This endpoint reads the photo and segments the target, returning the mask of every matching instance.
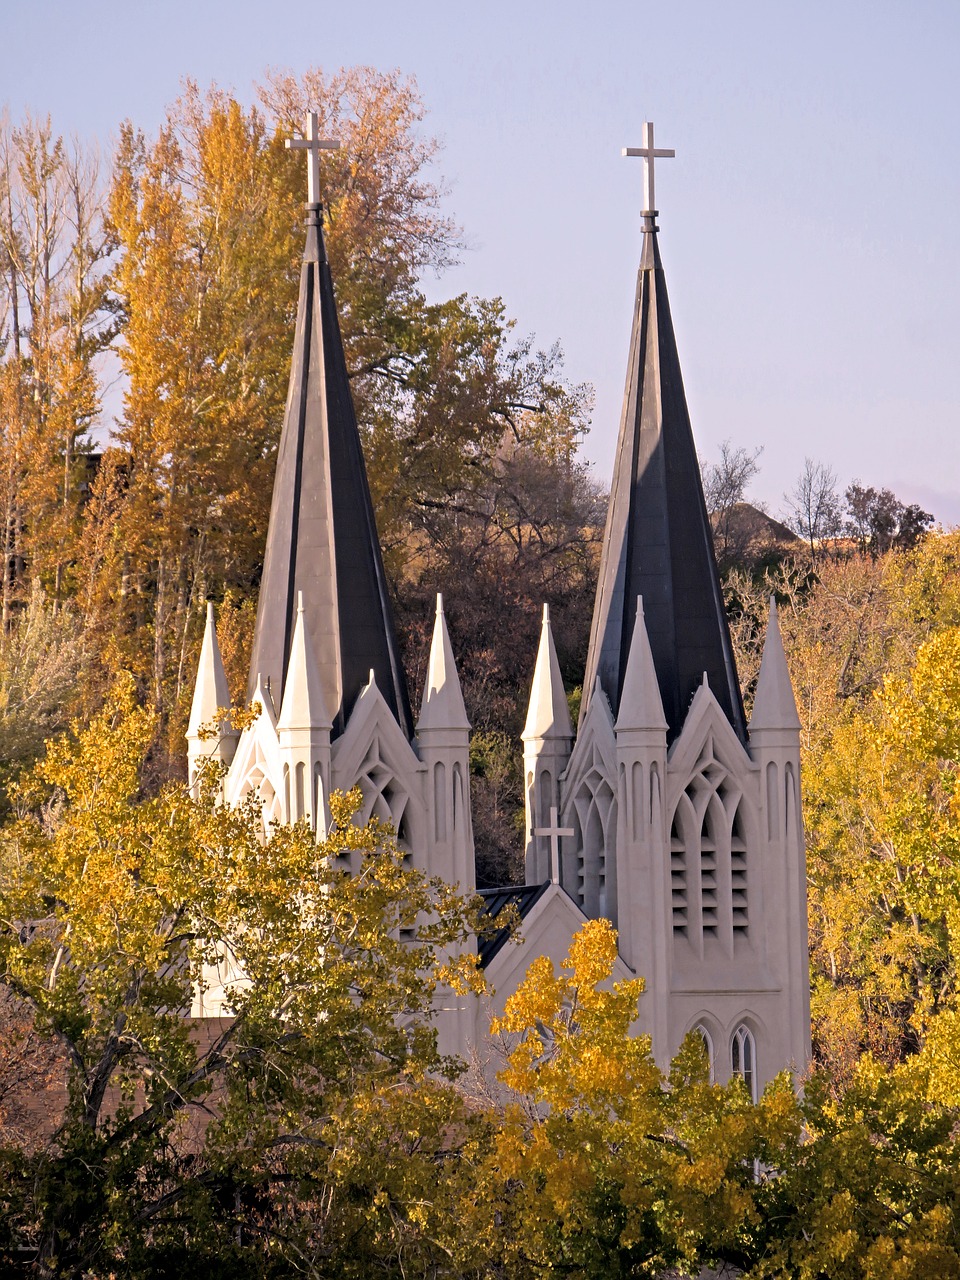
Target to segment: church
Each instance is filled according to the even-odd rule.
[[[491,916],[513,902],[522,920],[522,943],[507,941],[503,932],[478,944],[492,1000],[452,996],[437,1017],[442,1049],[467,1054],[482,1046],[491,1007],[501,1008],[539,954],[561,964],[573,935],[588,918],[608,917],[619,931],[618,978],[645,978],[638,1029],[651,1035],[655,1059],[665,1069],[690,1031],[702,1035],[716,1080],[740,1073],[755,1095],[783,1068],[802,1073],[811,1058],[805,862],[800,800],[800,726],[773,602],[751,718],[746,722],[684,391],[658,240],[653,162],[674,152],[654,148],[652,124],[643,125],[643,147],[625,150],[645,162],[642,244],[623,404],[579,723],[572,725],[546,608],[522,738],[526,807],[526,884],[483,891]],[[290,380],[276,470],[248,687],[260,714],[240,735],[226,727],[215,741],[200,732],[230,700],[210,605],[187,735],[191,785],[209,756],[227,765],[223,798],[233,805],[255,791],[266,823],[305,820],[323,837],[331,791],[362,788],[361,824],[374,815],[389,821],[415,868],[471,891],[476,886],[471,816],[468,723],[454,655],[439,597],[422,704],[414,723],[397,643],[324,244],[318,156],[323,145],[311,114],[303,141],[309,173],[305,242]],[[227,974],[220,973],[195,1000],[197,1017],[219,1016]]]

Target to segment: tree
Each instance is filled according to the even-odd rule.
[[[110,529],[109,541],[91,539],[85,568],[102,628],[118,636],[157,709],[170,710],[188,681],[199,597],[232,584],[251,587],[269,505],[273,462],[284,398],[295,300],[296,202],[282,140],[269,134],[262,118],[220,94],[204,105],[190,89],[151,147],[130,125],[123,129],[111,194],[111,215],[121,250],[113,281],[125,313],[120,353],[128,379],[116,466],[103,472],[91,514]]]
[[[744,503],[748,486],[759,472],[759,459],[763,451],[761,447],[751,451],[743,447],[734,448],[728,439],[720,445],[720,461],[716,463],[701,463],[704,497],[712,523],[715,549],[719,565],[724,569],[741,557],[744,550],[737,526],[736,508]]]
[[[918,544],[935,518],[915,504],[906,506],[889,490],[862,486],[859,481],[855,481],[844,491],[848,516],[847,529],[851,537],[855,538],[862,554],[869,554],[875,558],[895,547],[907,550]]]
[[[513,1092],[471,1207],[488,1195],[497,1202],[499,1273],[519,1278],[566,1274],[584,1277],[690,1275],[719,1264],[750,1278],[861,1280],[881,1276],[959,1277],[956,1110],[934,1094],[927,1066],[915,1060],[891,1070],[867,1056],[842,1087],[825,1072],[807,1078],[801,1099],[785,1077],[773,1082],[755,1106],[738,1079],[725,1086],[709,1082],[702,1042],[689,1037],[665,1082],[649,1058],[649,1041],[630,1035],[642,983],[612,981],[617,936],[605,921],[584,925],[559,972],[546,959],[535,962],[498,1024],[511,1046],[503,1081]]]
[[[485,505],[488,486],[499,473],[503,446],[530,446],[542,456],[571,463],[589,418],[589,388],[564,384],[560,346],[536,351],[532,337],[515,340],[502,300],[460,297],[428,304],[419,284],[422,274],[449,266],[462,246],[459,228],[438,213],[444,190],[427,178],[440,147],[418,130],[425,114],[414,80],[357,67],[327,76],[313,69],[298,82],[288,74],[273,74],[260,91],[261,100],[282,134],[300,128],[307,108],[320,109],[320,128],[341,138],[341,149],[328,157],[325,175],[329,252],[342,315],[347,362],[364,442],[381,539],[396,577],[401,577],[407,560],[435,536],[436,522],[444,513],[455,516]]]
[[[82,620],[70,605],[57,606],[46,597],[37,578],[15,625],[0,631],[0,739],[3,745],[0,766],[0,816],[8,811],[6,788],[24,766],[32,763],[42,752],[44,741],[65,727],[81,702],[80,683],[86,660]]]
[[[98,417],[100,388],[96,359],[114,337],[113,305],[105,272],[114,246],[104,219],[103,194],[96,152],[74,145],[68,148],[47,120],[26,119],[14,127],[5,115],[0,121],[0,436],[3,458],[0,495],[2,528],[2,624],[7,629],[33,578],[38,579],[58,602],[71,595],[69,579],[77,554],[83,488],[88,474],[89,432]]]
[[[509,1062],[501,1078],[511,1092],[504,1120],[495,1138],[492,1162],[501,1181],[499,1259],[505,1275],[523,1277],[563,1274],[590,1277],[661,1275],[672,1267],[694,1270],[721,1260],[747,1265],[761,1224],[754,1160],[778,1167],[799,1134],[799,1115],[790,1082],[780,1079],[755,1107],[739,1079],[726,1086],[710,1084],[702,1042],[690,1036],[665,1082],[650,1055],[649,1037],[633,1034],[643,984],[641,980],[612,981],[617,936],[607,920],[588,921],[575,937],[563,967],[557,972],[547,957],[536,960],[494,1028],[507,1038]]]
[[[949,1023],[954,997],[956,958],[950,902],[955,891],[952,744],[953,650],[960,621],[960,557],[957,534],[937,534],[908,551],[892,551],[877,559],[858,555],[820,562],[816,576],[783,569],[755,583],[742,573],[728,583],[737,610],[733,630],[739,670],[748,680],[757,670],[768,596],[775,592],[801,723],[816,1057],[840,1080],[848,1079],[864,1050],[889,1066],[937,1037],[949,1062]]]
[[[926,1072],[910,1062],[891,1071],[868,1057],[859,1064],[847,1089],[838,1098],[826,1076],[809,1081],[802,1105],[804,1136],[774,1176],[763,1181],[758,1199],[764,1225],[760,1257],[746,1274],[758,1280],[786,1277],[801,1279],[830,1276],[831,1280],[868,1280],[882,1276],[957,1280],[960,1275],[958,1219],[956,1111],[929,1099]]]
[[[954,797],[960,732],[956,711],[960,694],[960,630],[944,630],[920,646],[913,668],[903,675],[890,673],[871,702],[834,728],[827,751],[808,763],[806,781],[810,868],[815,890],[811,906],[811,942],[816,975],[814,1013],[822,1045],[837,1066],[849,1068],[865,1046],[890,1064],[922,1045],[937,1017],[956,1002],[960,937],[955,908],[960,841]]]
[[[336,1275],[368,1275],[374,1259],[435,1248],[411,1188],[455,1158],[457,1132],[467,1137],[478,1124],[444,1080],[457,1066],[439,1057],[430,1018],[438,983],[477,988],[480,980],[470,940],[476,916],[450,889],[408,871],[389,831],[376,824],[356,829],[349,818],[358,797],[333,797],[334,834],[319,846],[304,825],[264,832],[256,799],[235,810],[215,804],[216,778],[200,803],[172,784],[150,798],[139,793],[142,762],[154,732],[156,715],[135,705],[128,682],[88,729],[53,743],[19,793],[19,817],[4,829],[0,851],[0,981],[34,1019],[37,1032],[66,1058],[69,1080],[38,1151],[10,1145],[2,1152],[7,1261],[11,1266],[31,1250],[40,1275],[157,1274],[176,1265],[225,1268],[265,1260],[341,1259]],[[195,993],[210,981],[210,965],[227,966],[227,1017],[198,1025],[187,1016]],[[342,869],[349,851],[363,855],[357,875]],[[446,1203],[448,1235],[455,1214]]]
[[[837,478],[835,472],[827,465],[807,457],[804,462],[804,469],[791,492],[785,495],[788,513],[788,524],[809,544],[811,563],[815,565],[826,541],[838,537],[843,527],[841,504],[837,490]]]
[[[495,1026],[507,1052],[504,1108],[469,1098],[450,1081],[458,1066],[439,1057],[429,1023],[439,982],[478,984],[468,940],[477,920],[458,896],[409,872],[385,828],[351,826],[351,798],[332,798],[336,828],[320,846],[303,825],[264,830],[255,801],[233,811],[216,804],[216,776],[198,803],[175,785],[144,796],[141,769],[157,717],[134,703],[129,680],[90,728],[54,743],[19,791],[19,811],[0,836],[0,1017],[9,1033],[0,1052],[7,1073],[0,1096],[0,1261],[44,1275],[290,1274],[531,1280],[550,1275],[649,1276],[726,1262],[751,1277],[960,1276],[957,1242],[957,1009],[955,994],[916,1006],[927,1041],[920,1055],[894,1068],[866,1056],[840,1079],[815,1074],[799,1100],[788,1077],[777,1079],[754,1105],[740,1080],[712,1084],[701,1042],[690,1036],[665,1081],[635,1030],[643,982],[615,979],[616,933],[605,919],[586,923],[560,969],[537,959]],[[950,630],[923,645],[911,679],[887,684],[873,737],[897,744],[904,761],[889,785],[907,815],[901,863],[927,867],[899,890],[932,920],[936,905],[945,913],[941,939],[954,955],[958,914],[950,797],[929,784],[960,749],[960,632]],[[14,1095],[64,1071],[69,1078],[46,1128],[17,1124]],[[198,1026],[185,1016],[194,993],[229,956],[228,1017]],[[339,869],[347,852],[364,856],[353,876]],[[912,802],[903,784],[919,768]]]
[[[419,545],[405,566],[396,616],[413,692],[418,693],[426,673],[435,593],[442,591],[468,716],[475,732],[471,751],[473,812],[479,883],[499,884],[522,881],[523,789],[515,747],[526,713],[544,603],[549,603],[563,678],[570,689],[582,683],[604,519],[604,497],[584,464],[529,444],[503,446],[489,476],[461,498],[456,508],[440,503],[423,511]]]
[[[120,636],[121,655],[169,722],[169,750],[177,752],[204,597],[253,594],[259,579],[273,470],[287,384],[302,235],[302,163],[283,146],[309,104],[343,145],[323,158],[325,234],[336,285],[346,355],[387,565],[396,583],[443,558],[443,547],[466,512],[484,512],[501,477],[505,437],[571,468],[589,407],[586,392],[561,382],[559,351],[535,352],[531,340],[514,342],[501,302],[463,298],[428,304],[419,288],[420,274],[449,264],[460,242],[456,227],[438,211],[442,192],[428,177],[438,146],[418,130],[424,113],[413,81],[360,68],[335,74],[275,75],[260,91],[262,109],[247,109],[226,93],[189,86],[152,142],[125,127],[111,191],[111,213],[120,248],[113,284],[125,310],[121,354],[129,380],[116,457],[102,472],[91,506],[83,574],[103,632]]]

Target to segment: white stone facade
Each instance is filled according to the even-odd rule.
[[[707,1041],[716,1078],[724,1080],[735,1070],[749,1075],[756,1090],[787,1067],[801,1074],[810,1059],[810,1037],[804,845],[799,798],[799,726],[774,604],[772,608],[747,751],[705,682],[694,696],[680,734],[667,750],[667,731],[641,608],[633,638],[616,725],[601,687],[595,690],[576,741],[570,745],[562,713],[552,724],[547,708],[556,703],[557,683],[535,682],[525,742],[528,879],[542,876],[545,837],[532,834],[548,824],[550,805],[559,802],[560,824],[574,831],[562,844],[560,883],[585,916],[606,915],[617,925],[624,964],[647,981],[639,1025],[652,1036],[655,1057],[665,1069],[688,1032],[698,1029]],[[548,670],[552,639],[545,623],[537,671]]]
[[[743,1071],[758,1090],[784,1067],[801,1073],[810,1058],[804,850],[799,798],[799,725],[773,606],[746,751],[705,683],[696,693],[681,732],[670,748],[642,613],[640,609],[616,724],[599,686],[575,739],[560,679],[548,616],[544,623],[524,737],[528,883],[554,881],[547,838],[533,833],[549,824],[551,807],[575,834],[562,839],[559,876],[524,920],[524,942],[498,950],[486,970],[499,1009],[536,955],[547,954],[559,965],[577,928],[588,918],[607,915],[620,931],[621,975],[640,974],[646,981],[639,1026],[652,1036],[655,1057],[664,1069],[691,1029],[704,1035],[718,1080]],[[329,820],[327,801],[331,790],[361,786],[364,798],[358,822],[376,816],[391,822],[414,867],[471,891],[476,886],[469,792],[469,729],[440,600],[416,742],[408,742],[372,679],[352,710],[344,732],[333,744],[307,635],[299,618],[279,718],[267,690],[259,689],[260,715],[243,733],[202,739],[198,732],[228,701],[211,610],[204,640],[189,736],[190,778],[194,782],[207,757],[227,763],[224,800],[233,805],[255,790],[262,800],[264,824],[306,819],[322,839]],[[481,1045],[489,1009],[474,1000],[451,998],[439,1020],[442,1048],[467,1054]],[[222,1015],[222,985],[238,976],[225,964],[193,1011],[198,1016]]]

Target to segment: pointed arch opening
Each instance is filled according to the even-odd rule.
[[[375,736],[357,772],[356,783],[361,789],[363,800],[354,820],[360,826],[375,818],[391,826],[399,847],[406,858],[413,858],[413,842],[409,809],[410,795],[381,751],[379,738]]]
[[[259,759],[248,771],[237,792],[234,803],[239,805],[253,793],[259,803],[264,836],[270,838],[272,825],[285,820],[281,799],[265,769],[263,762]],[[288,783],[289,773],[285,773],[281,787]]]
[[[701,1022],[693,1026],[692,1033],[698,1037],[702,1043],[707,1062],[710,1083],[714,1083],[716,1061],[713,1037],[706,1026]]]
[[[749,905],[750,853],[749,826],[744,795],[736,779],[716,757],[709,744],[698,762],[698,769],[678,799],[671,821],[670,840],[673,933],[676,939],[686,939],[703,958],[710,947],[718,944],[726,954],[732,956],[739,945],[749,939],[750,920]]]
[[[692,846],[696,820],[695,809],[688,794],[684,793],[681,797],[674,814],[670,835],[672,920],[674,934],[679,937],[687,938],[689,925],[688,876],[687,854],[688,846]]]
[[[613,789],[595,765],[583,778],[574,796],[571,815],[576,852],[573,860],[566,859],[564,886],[589,917],[608,916],[614,919],[616,907],[615,839],[616,801]]]
[[[446,768],[443,762],[439,762],[434,765],[433,775],[434,781],[434,821],[435,837],[438,842],[446,840],[447,817],[446,782]]]
[[[746,1024],[741,1023],[734,1032],[731,1042],[731,1073],[743,1079],[752,1101],[757,1102],[757,1074],[756,1041],[753,1033]]]

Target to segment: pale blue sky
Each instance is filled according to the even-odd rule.
[[[312,4],[167,0],[163,4],[0,0],[0,98],[17,118],[26,107],[51,114],[59,131],[108,140],[124,116],[153,130],[184,75],[232,88],[244,98],[265,68],[366,63],[415,73],[430,113],[427,125],[446,142],[441,167],[452,188],[448,204],[474,246],[436,288],[502,296],[522,331],[564,346],[570,378],[594,382],[598,400],[587,451],[606,480],[616,438],[639,244],[640,162],[620,158],[621,146],[639,144],[641,121],[655,120],[658,144],[678,151],[656,171],[662,247],[694,429],[701,454],[710,459],[722,439],[765,450],[754,492],[776,511],[808,455],[831,463],[842,480],[887,485],[949,522],[960,522],[960,237],[960,5],[954,0],[774,0],[533,2]]]

